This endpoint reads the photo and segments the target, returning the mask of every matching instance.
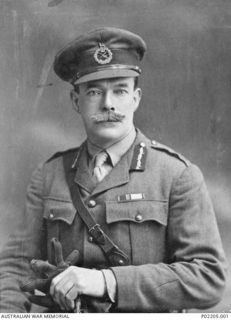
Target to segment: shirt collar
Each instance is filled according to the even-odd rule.
[[[94,159],[97,154],[102,151],[106,151],[109,154],[111,161],[113,167],[118,163],[122,156],[126,153],[133,143],[136,137],[136,131],[134,127],[133,128],[129,133],[127,136],[126,136],[121,140],[117,142],[105,149],[103,149],[100,147],[87,140],[87,147],[89,155],[91,159]]]

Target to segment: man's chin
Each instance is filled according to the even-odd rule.
[[[118,121],[102,121],[94,124],[99,128],[112,128],[117,127],[122,123]]]
[[[122,134],[119,129],[118,127],[118,123],[112,122],[106,122],[108,123],[104,123],[104,125],[98,126],[97,130],[91,133],[91,140],[98,144],[112,143],[120,139],[120,137]]]

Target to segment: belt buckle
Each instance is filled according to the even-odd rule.
[[[95,224],[92,228],[89,229],[89,233],[92,235],[96,242],[100,244],[100,245],[104,245],[105,243],[105,236],[103,230],[101,229],[99,224]]]

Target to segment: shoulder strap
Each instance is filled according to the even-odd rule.
[[[127,255],[121,250],[119,248],[105,233],[97,223],[87,208],[81,197],[80,192],[78,185],[74,181],[75,169],[71,169],[71,163],[73,159],[67,155],[63,155],[63,162],[67,183],[69,187],[73,203],[82,220],[87,227],[89,232],[96,242],[100,247],[104,253],[111,267],[112,266],[123,266],[129,264],[129,259]]]
[[[188,160],[182,155],[171,148],[154,140],[152,140],[151,145],[152,148],[165,152],[174,157],[179,159],[181,161],[188,167],[190,165],[190,161]]]
[[[69,157],[74,155],[72,154],[76,154],[76,152],[80,149],[78,148],[71,148],[73,149],[64,150],[66,151],[61,151],[57,152],[54,154],[49,158],[47,158],[49,159],[45,162],[48,163],[57,158],[63,156],[67,156]]]

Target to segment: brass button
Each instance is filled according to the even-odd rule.
[[[49,218],[52,219],[54,218],[54,214],[52,213],[50,213]]]
[[[92,243],[94,242],[94,238],[91,236],[89,236],[88,239],[89,242]]]
[[[119,265],[124,265],[124,261],[121,259],[118,261]]]
[[[158,143],[154,140],[152,140],[152,144],[156,146],[157,146]]]
[[[96,201],[91,199],[88,203],[88,207],[90,208],[94,208],[96,205]]]
[[[141,147],[145,147],[145,143],[143,142],[141,142],[140,145]]]
[[[136,221],[138,222],[142,221],[143,218],[141,214],[137,214],[135,218]]]

